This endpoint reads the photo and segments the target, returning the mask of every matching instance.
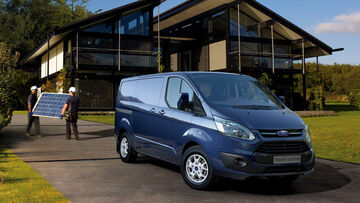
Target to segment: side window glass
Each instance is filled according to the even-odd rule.
[[[189,95],[189,101],[193,101],[194,97],[194,93],[190,86],[189,85],[186,81],[182,80],[181,87],[181,93],[188,93]]]
[[[171,108],[177,108],[177,103],[180,96],[180,91],[181,79],[179,78],[170,78],[168,81],[166,96],[166,100],[168,104]]]
[[[135,83],[137,82],[133,81],[129,81],[127,82],[123,82],[121,86],[121,91],[119,92],[121,92],[120,96],[122,100],[124,100],[131,101],[135,99]]]
[[[152,105],[158,105],[159,100],[163,83],[163,78],[151,78],[147,79],[142,79],[137,81],[136,87],[134,87],[136,90],[136,98],[138,102],[147,104]]]
[[[193,107],[187,108],[186,107],[185,111],[197,114],[198,115],[205,115],[205,113],[198,98],[196,96],[194,92],[186,81],[180,78],[173,77],[168,80],[167,90],[166,95],[166,99],[167,103],[171,108],[178,109],[177,107],[177,103],[180,97],[181,92],[182,93],[188,93],[189,95],[189,100],[192,106]]]

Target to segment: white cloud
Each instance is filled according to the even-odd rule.
[[[330,22],[326,22],[318,24],[315,29],[316,34],[333,33],[350,33],[360,35],[360,12],[356,13],[346,14],[337,16]]]

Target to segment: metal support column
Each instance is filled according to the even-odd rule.
[[[319,71],[319,64],[318,55],[316,58],[317,70],[318,73]]]
[[[275,72],[275,54],[274,39],[274,32],[273,23],[271,26],[271,34],[272,50],[272,70],[274,74]]]
[[[304,105],[304,110],[306,110],[307,97],[306,82],[306,72],[305,55],[305,42],[303,39],[302,44],[302,67],[303,83],[303,89]]]
[[[160,40],[160,4],[158,7],[158,13],[157,17],[158,21],[157,25],[158,37],[158,51],[157,56],[158,54],[157,58],[158,56],[158,72],[162,71],[161,70],[161,61],[160,59],[161,55],[160,51],[161,53]]]
[[[240,19],[240,1],[237,6],[238,17],[237,21],[238,19],[238,55],[239,71],[241,74],[242,70],[241,57],[241,28],[240,24],[241,26],[240,22],[241,24]]]
[[[121,67],[121,19],[119,19],[118,34],[118,70],[120,73]]]
[[[46,72],[47,78],[47,82],[49,79],[49,70],[50,62],[49,64],[50,60],[50,36],[48,36],[47,47],[47,74]]]
[[[76,68],[78,71],[79,67],[79,32],[80,31],[76,30]]]

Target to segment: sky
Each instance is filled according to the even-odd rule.
[[[319,62],[326,64],[343,63],[347,64],[360,65],[360,0],[345,0],[341,1],[337,0],[256,0],[278,14],[322,41],[334,49],[339,48],[344,48],[344,51],[340,52],[334,52],[333,55],[319,57]],[[109,10],[129,3],[134,2],[134,0],[91,0],[88,6],[89,10],[94,12],[100,9],[103,11]],[[165,11],[185,1],[183,0],[168,0],[160,5],[160,13]],[[154,14],[157,14],[157,8],[155,8]],[[307,61],[314,61],[314,59],[310,59]]]

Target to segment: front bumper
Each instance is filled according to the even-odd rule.
[[[303,162],[296,164],[285,164],[277,165],[273,164],[272,160],[274,155],[262,154],[254,154],[254,160],[248,157],[234,154],[226,153],[221,152],[220,154],[223,165],[224,166],[215,170],[216,175],[230,178],[235,179],[244,179],[248,177],[259,176],[275,176],[298,175],[305,175],[310,173],[313,171],[315,160],[313,152],[309,151],[300,155]]]

